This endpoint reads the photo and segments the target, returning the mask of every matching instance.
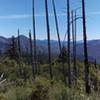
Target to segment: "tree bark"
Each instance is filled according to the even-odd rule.
[[[88,95],[91,91],[91,89],[89,83],[89,69],[88,58],[87,45],[87,40],[86,27],[86,22],[85,9],[85,4],[84,0],[82,0],[82,9],[83,23],[83,33],[84,47],[84,56],[85,70],[85,85],[86,93],[88,93]]]
[[[47,32],[48,44],[48,56],[49,68],[51,80],[53,77],[52,69],[51,58],[51,49],[50,36],[50,31],[49,20],[48,9],[48,5],[47,0],[45,0],[45,8],[46,16],[46,20]]]

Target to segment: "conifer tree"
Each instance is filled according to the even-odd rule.
[[[18,53],[17,46],[17,42],[14,36],[12,36],[11,41],[6,52],[6,53],[10,59],[13,59],[18,62]]]

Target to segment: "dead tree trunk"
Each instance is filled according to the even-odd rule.
[[[55,22],[57,34],[58,39],[59,47],[60,54],[62,54],[62,48],[61,44],[60,35],[58,23],[57,15],[56,11],[55,2],[56,1],[52,0],[53,10],[54,12]],[[62,61],[62,65],[61,63],[62,67],[63,74],[65,85],[66,83],[66,77],[65,72],[64,63]]]
[[[53,9],[54,13],[55,21],[57,34],[59,45],[59,49],[61,53],[61,47],[62,49],[61,44],[60,37],[58,24],[57,15],[56,11],[55,4],[54,0],[52,0]]]
[[[96,60],[95,60],[94,64],[96,72],[96,79],[94,81],[94,90],[97,91],[98,91],[98,78],[97,80],[98,72],[97,64]]]
[[[35,0],[33,0],[33,4],[32,2],[33,6],[33,10],[32,8],[33,12],[33,35],[34,43],[33,41],[34,49],[34,66],[35,70],[34,68],[36,74],[37,72],[37,56],[36,43],[36,36],[35,23],[35,7],[34,9],[35,5]]]
[[[48,54],[49,66],[50,76],[52,80],[53,77],[52,69],[51,58],[51,49],[50,36],[50,31],[49,22],[48,9],[48,5],[47,0],[45,0],[45,6],[46,18],[47,31],[48,43]]]
[[[77,46],[76,42],[77,40],[77,20],[76,20],[75,21],[75,34],[74,39],[75,37],[74,42],[74,47],[75,45],[74,50],[75,55],[74,53],[75,56],[74,60],[74,64],[76,71],[76,75],[75,73],[76,79],[77,77],[77,61],[76,61],[77,59],[76,55],[77,57],[77,52],[76,47],[77,49],[76,45]],[[77,17],[76,14],[76,10],[75,12],[75,20],[76,18]],[[77,83],[77,79],[76,80]]]
[[[72,16],[72,35],[73,47],[73,76],[75,84],[76,86],[77,82],[77,77],[76,72],[77,74],[76,61],[76,51],[75,48],[76,50],[76,46],[75,43],[76,41],[75,36],[76,38],[75,33],[75,31],[74,22],[75,24],[74,19],[74,14],[72,10],[71,14],[72,14],[71,18]]]
[[[68,51],[68,82],[70,88],[71,86],[71,70],[70,59],[71,61],[70,56],[70,4],[69,0],[67,0],[67,28],[68,32],[67,30],[68,34],[68,43],[67,47]]]
[[[83,24],[83,33],[84,47],[84,56],[85,70],[85,85],[86,93],[88,93],[89,94],[91,90],[89,83],[89,69],[88,58],[87,45],[87,40],[86,27],[86,20],[85,16],[86,18],[85,13],[85,4],[84,0],[82,0],[82,10]]]
[[[21,46],[20,41],[20,37],[19,28],[18,30],[18,41],[17,45],[18,49],[18,53],[19,59],[18,60],[19,68],[19,72],[20,76],[22,76],[21,67],[22,66],[21,62],[22,64],[21,59]]]
[[[29,38],[30,50],[30,56],[32,68],[33,76],[35,79],[35,67],[34,69],[35,65],[34,67],[33,56],[33,46],[32,41],[31,30],[29,33]]]
[[[20,39],[19,28],[18,30],[18,46],[19,56],[19,60],[21,57],[21,48]]]

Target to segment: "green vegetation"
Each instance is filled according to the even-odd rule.
[[[49,53],[45,53],[45,49],[43,52],[37,50],[38,46],[36,43],[36,34],[35,29],[36,31],[35,18],[35,2],[36,1],[32,0],[32,4],[33,34],[33,39],[32,41],[31,29],[29,32],[29,48],[28,46],[23,48],[22,42],[21,41],[19,29],[18,30],[18,39],[13,36],[8,47],[0,56],[0,100],[99,100],[100,96],[99,91],[100,93],[100,67],[96,62],[96,60],[94,64],[93,63],[89,63],[88,58],[87,38],[85,8],[85,2],[86,1],[82,0],[82,16],[76,16],[76,9],[74,13],[74,9],[70,8],[70,0],[66,0],[67,2],[67,35],[64,37],[68,36],[67,40],[67,49],[62,43],[61,45],[60,36],[57,14],[56,13],[56,8],[54,0],[52,0],[52,2],[54,13],[56,29],[58,40],[59,46],[59,50],[60,52],[58,57],[56,57],[52,54],[51,47],[51,36],[49,15],[48,2],[49,1],[45,0],[45,13],[47,33],[47,40],[48,44],[47,45],[48,49],[47,52]],[[78,60],[77,57],[77,49],[76,51],[77,46],[76,46],[77,24],[76,20],[78,19],[81,18],[83,22],[83,40],[84,48],[83,46],[84,52],[84,64],[83,62]],[[72,31],[72,35],[73,47],[71,47],[71,31]],[[70,9],[72,9],[72,20],[69,19],[71,19],[70,14]],[[70,27],[71,23],[72,25],[72,29]],[[26,48],[26,51],[22,50]],[[72,51],[70,50],[73,49]]]
[[[2,83],[0,83],[0,100],[99,100],[100,97],[99,90],[100,92],[99,88],[95,89],[95,85],[97,85],[98,88],[100,84],[100,80],[99,75],[100,71],[95,69],[95,66],[92,64],[90,64],[90,77],[91,81],[90,83],[92,87],[92,93],[89,95],[88,96],[85,92],[84,85],[84,66],[83,62],[77,61],[78,71],[77,86],[75,86],[74,81],[72,81],[73,83],[71,88],[70,88],[66,85],[65,85],[63,81],[64,81],[62,73],[62,69],[61,64],[59,60],[59,58],[56,58],[52,64],[53,68],[53,73],[54,77],[53,80],[51,80],[49,75],[48,68],[48,64],[44,64],[40,65],[40,67],[39,74],[37,74],[35,79],[33,79],[32,75],[32,71],[31,66],[26,64],[23,62],[21,67],[19,69],[19,64],[14,60],[12,60],[6,57],[7,58],[2,58],[0,61],[0,75],[4,74],[2,80],[0,80],[0,82],[5,79],[7,79]],[[66,63],[64,64],[65,68],[65,69],[67,73],[68,68]],[[96,78],[97,80],[97,84],[95,84],[96,82]],[[21,69],[21,73],[19,73],[20,71]],[[99,67],[98,64],[97,67]]]

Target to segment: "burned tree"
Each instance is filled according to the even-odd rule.
[[[59,49],[61,53],[61,44],[60,37],[58,24],[57,15],[56,11],[55,4],[54,0],[52,0],[53,9],[54,13],[55,21],[57,34],[59,45]]]
[[[33,7],[32,5],[33,9],[32,7],[33,15],[33,35],[34,43],[33,41],[34,49],[34,66],[35,70],[34,68],[36,74],[37,72],[37,56],[36,43],[36,36],[35,23],[35,7],[34,9],[35,4],[35,0],[32,0]]]
[[[98,72],[97,64],[96,59],[94,63],[94,64],[96,72],[96,77],[94,81],[94,90],[97,91],[98,91],[98,78],[97,80],[98,74],[97,76]]]
[[[57,19],[56,7],[55,7],[55,1],[54,0],[52,0],[53,10],[54,11],[54,17],[55,17],[56,32],[57,32],[58,42],[59,43],[59,51],[60,51],[60,56],[63,56],[62,53],[63,52],[63,48],[61,47],[60,32],[59,32],[59,27],[58,27],[58,19]],[[63,76],[64,76],[64,81],[66,85],[66,75],[65,74],[64,62],[61,62],[61,65],[62,65],[62,72],[63,72]],[[61,57],[62,58],[62,57]],[[63,60],[63,59],[62,59]]]
[[[47,32],[48,42],[48,56],[49,68],[51,80],[53,77],[52,69],[51,58],[51,49],[50,36],[50,31],[49,20],[48,9],[48,5],[47,0],[45,0],[45,7],[46,19]]]
[[[18,62],[19,68],[18,73],[21,78],[25,80],[23,81],[26,81],[28,77],[27,72],[27,70],[25,66],[24,68],[24,63],[25,63],[24,59],[25,55],[24,52],[26,51],[22,51],[22,47],[23,48],[21,44],[21,38],[20,33],[18,28],[18,32],[17,43],[18,57],[17,60],[18,58]]]
[[[73,26],[77,23],[75,22],[74,21],[74,16],[73,9],[71,13],[72,17],[71,15],[72,19],[72,24],[71,22],[72,26],[72,34],[73,48],[73,77],[75,82],[75,86],[77,83],[77,74],[76,61],[76,35],[75,30],[76,26]],[[75,23],[75,24],[74,25],[74,23]]]
[[[32,41],[31,30],[29,33],[29,38],[30,50],[30,57],[32,68],[33,76],[35,79],[35,71],[33,59],[33,46]]]
[[[82,10],[83,24],[83,33],[84,47],[84,56],[85,70],[85,85],[86,93],[90,94],[89,93],[91,92],[91,88],[89,84],[89,69],[88,58],[87,45],[87,40],[86,27],[86,22],[85,9],[85,2],[86,1],[82,0]]]
[[[70,4],[69,0],[67,0],[67,25],[68,39],[68,43],[67,47],[68,53],[68,82],[70,88],[71,86],[71,70],[70,59],[71,61],[70,56]]]
[[[76,45],[77,47],[76,43],[77,39],[77,20],[75,20],[75,26],[74,24],[75,30],[75,32],[74,36],[75,34],[74,39],[74,58],[75,56],[74,60],[74,64],[76,71],[75,72],[76,74],[75,75],[77,79],[77,60],[76,62],[77,56],[76,58],[77,54]],[[75,10],[75,19],[77,19],[76,12]],[[76,81],[77,81],[77,80],[76,79]]]
[[[19,70],[19,75],[22,76],[22,68],[21,70],[22,64],[21,51],[21,46],[20,37],[19,28],[18,31],[18,37],[17,44],[18,54],[18,58]]]
[[[19,58],[21,61],[21,48],[20,37],[19,28],[18,31],[18,48]]]

